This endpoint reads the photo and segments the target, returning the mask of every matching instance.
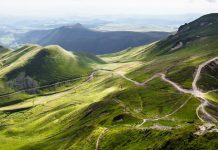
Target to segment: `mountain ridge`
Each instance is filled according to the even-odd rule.
[[[106,32],[88,29],[78,23],[79,24],[65,26],[51,30],[47,30],[31,31],[19,37],[17,41],[21,44],[26,43],[34,43],[39,44],[44,46],[49,45],[55,44],[59,45],[68,50],[88,52],[94,54],[101,54],[115,52],[126,48],[131,47],[147,44],[166,37],[171,33],[163,32],[147,32],[143,33],[143,32],[120,31],[111,31]]]

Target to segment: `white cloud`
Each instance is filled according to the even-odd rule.
[[[0,4],[1,8],[0,10],[0,14],[4,15],[18,15],[41,16],[51,16],[74,15],[93,15],[110,14],[114,15],[119,14],[145,14],[149,15],[174,14],[197,13],[205,13],[218,12],[218,1],[214,0],[0,0]]]

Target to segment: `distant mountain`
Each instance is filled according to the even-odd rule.
[[[86,28],[79,23],[71,26],[65,26],[58,28],[50,30],[41,30],[31,31],[22,35],[17,38],[17,42],[21,44],[30,43],[40,44],[44,46],[48,45],[53,44],[59,45],[68,50],[81,51],[87,52],[95,54],[103,54],[115,52],[131,47],[147,44],[161,39],[165,38],[170,35],[170,33],[164,32],[147,32],[145,33],[141,32],[119,31],[107,32],[91,30]]]

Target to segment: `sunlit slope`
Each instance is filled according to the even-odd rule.
[[[105,63],[95,56],[87,54],[69,52],[58,46],[52,46],[42,47],[38,45],[26,45],[16,50],[9,52],[2,58],[0,60],[2,64],[0,71],[1,80],[0,81],[0,95],[2,95],[16,92],[21,90],[36,89],[32,91],[34,94],[39,92],[38,88],[59,82],[61,82],[72,79],[89,75],[93,71],[92,65],[96,64],[100,64]],[[6,97],[2,97],[0,103],[2,105],[8,105],[9,103],[13,103],[22,101],[31,96],[24,92],[22,92],[15,95],[9,95]]]
[[[115,53],[110,54],[100,55],[101,58],[107,62],[114,63],[125,62],[129,62],[134,61],[141,60],[145,59],[150,52],[150,50],[154,49],[156,47],[156,43],[158,42],[153,42],[155,43],[150,43],[152,44],[137,47],[129,48],[125,50]]]
[[[184,25],[180,27],[177,33],[164,40],[145,46],[137,47],[122,51],[118,53],[111,54],[99,56],[104,60],[110,62],[119,62],[140,61],[138,60],[144,61],[144,67],[130,74],[131,77],[139,81],[144,79],[144,77],[153,75],[153,74],[158,72],[167,71],[167,77],[178,83],[182,86],[186,88],[190,88],[193,76],[189,74],[194,74],[197,65],[198,65],[205,61],[218,55],[218,28],[217,30],[218,22],[218,14],[210,14],[202,17],[190,23]]]
[[[48,47],[43,47],[39,49],[37,53],[30,59],[28,59],[26,63],[21,66],[18,66],[12,70],[9,71],[6,75],[7,80],[12,80],[17,78],[21,74],[26,74],[23,76],[28,76],[34,80],[36,80],[39,84],[43,84],[55,82],[65,80],[71,78],[83,76],[87,75],[91,72],[92,68],[90,67],[90,63],[96,63],[103,62],[99,59],[95,58],[94,59],[82,54],[75,54],[67,51],[58,46],[46,46]]]
[[[1,79],[0,80],[0,91],[1,95],[7,93],[13,92],[16,89],[12,89],[7,83],[7,79],[5,77],[6,74],[15,69],[21,66],[22,66],[27,63],[29,59],[31,59],[38,51],[39,53],[40,48],[42,48],[37,45],[27,45],[13,51],[10,51],[4,54],[2,58],[1,56],[0,63],[1,61],[0,75]],[[4,98],[1,98],[1,103],[3,102],[4,104]]]
[[[163,117],[178,108],[189,98],[189,95],[182,95],[172,87],[166,83],[158,79],[151,82],[146,87],[142,86],[138,86],[124,79],[118,75],[114,75],[103,71],[99,71],[93,80],[86,82],[73,84],[74,89],[61,95],[59,93],[47,96],[42,96],[28,100],[24,103],[18,104],[13,109],[2,111],[0,116],[2,117],[1,123],[6,127],[1,127],[1,148],[10,149],[54,149],[58,148],[65,149],[94,149],[98,137],[104,128],[109,129],[102,139],[100,146],[103,149],[112,149],[116,147],[120,149],[125,149],[129,146],[129,149],[140,148],[142,144],[147,144],[152,148],[160,147],[171,138],[178,133],[183,136],[181,129],[170,131],[167,128],[172,128],[183,127],[187,130],[195,131],[192,126],[193,122],[199,122],[195,110],[199,103],[195,98],[190,99],[187,105],[176,113],[164,119],[155,121],[150,121],[139,127],[144,118],[150,118]],[[149,129],[150,136],[144,134],[144,128],[154,127],[159,124],[160,128],[155,130]],[[154,144],[150,137],[157,138],[167,138],[158,144]],[[22,110],[22,105],[29,102],[31,105]],[[160,129],[166,127],[166,132]],[[31,137],[31,140],[23,140],[29,137]],[[16,142],[16,146],[11,145]],[[119,71],[118,67],[115,71]],[[33,99],[35,106],[32,103]],[[137,140],[132,137],[137,137]],[[11,124],[10,127],[6,125]]]

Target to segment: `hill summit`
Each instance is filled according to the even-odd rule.
[[[30,46],[25,46],[19,49],[18,52],[26,51],[20,58],[24,57],[27,61],[24,63],[19,65],[16,59],[13,63],[15,67],[5,70],[9,70],[5,75],[7,80],[11,87],[21,88],[21,90],[23,86],[16,87],[18,84],[17,82],[21,83],[21,81],[24,82],[27,78],[31,80],[40,85],[49,84],[55,82],[79,77],[84,76],[88,76],[92,70],[91,63],[104,63],[100,59],[94,56],[84,54],[69,52],[59,46],[55,45],[49,45],[51,46],[42,47],[36,46],[27,52],[27,50]],[[29,55],[32,53],[36,53],[31,56]]]

